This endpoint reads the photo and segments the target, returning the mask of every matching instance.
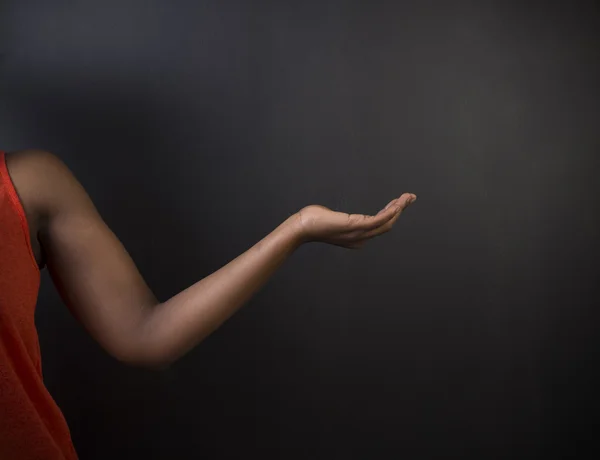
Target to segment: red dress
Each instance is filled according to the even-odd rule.
[[[7,169],[4,152],[0,152],[0,460],[71,460],[77,458],[65,418],[46,388],[42,379],[41,359],[37,331],[33,320],[40,282],[40,273],[31,246],[27,219]]]

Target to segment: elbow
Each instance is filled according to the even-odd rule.
[[[113,338],[109,351],[118,361],[126,365],[159,371],[167,370],[188,351],[193,347],[190,343],[183,343],[167,334],[155,330],[151,331],[147,328],[140,328],[127,334],[122,334],[118,339]]]
[[[124,347],[119,349],[111,350],[110,354],[116,359],[123,364],[134,367],[142,368],[155,371],[167,371],[176,360],[176,358],[164,352],[149,350],[150,349],[139,350],[129,347]]]

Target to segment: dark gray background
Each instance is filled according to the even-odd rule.
[[[342,211],[373,213],[403,191],[415,192],[420,198],[389,233],[357,252],[320,244],[301,247],[244,309],[194,351],[163,373],[125,367],[104,353],[69,316],[45,272],[37,313],[46,383],[63,409],[82,459],[131,458],[247,458],[254,455],[281,459],[586,458],[584,451],[598,434],[598,309],[600,98],[599,9],[591,2],[538,7],[502,2],[345,2],[103,1],[4,1],[1,12],[0,143],[4,150],[40,147],[59,155],[82,181],[104,218],[125,245],[157,296],[164,300],[229,262],[306,204],[319,203]]]

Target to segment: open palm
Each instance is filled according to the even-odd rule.
[[[361,248],[368,240],[387,232],[391,229],[403,210],[417,199],[415,194],[405,193],[398,198],[391,201],[374,216],[359,214],[350,214],[334,211],[324,206],[318,205],[311,205],[304,208],[298,213],[301,227],[306,241],[317,241],[355,249]]]

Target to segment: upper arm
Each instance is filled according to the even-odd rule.
[[[130,333],[138,326],[145,308],[157,303],[156,298],[146,284],[131,258],[119,240],[102,219],[84,188],[61,160],[48,152],[32,151],[24,155],[21,162],[27,178],[23,183],[22,192],[31,207],[41,216],[39,234],[49,272],[64,302],[90,333],[107,351],[121,359],[130,360],[137,352]]]

